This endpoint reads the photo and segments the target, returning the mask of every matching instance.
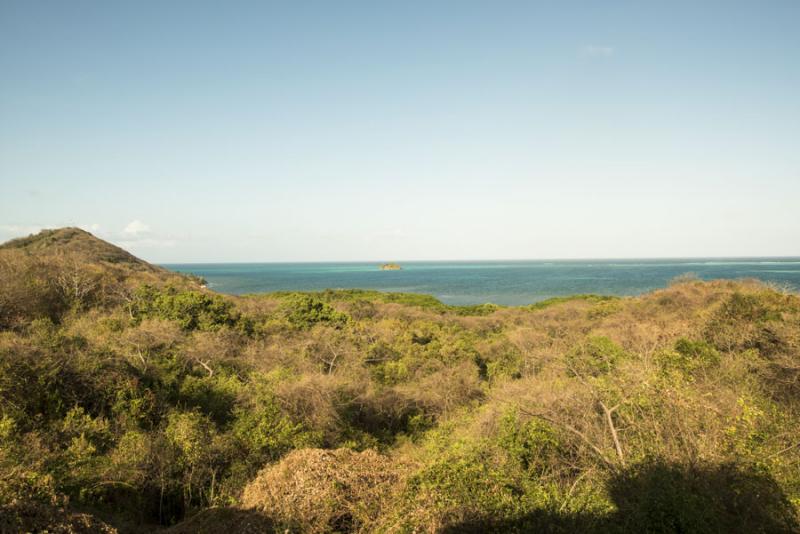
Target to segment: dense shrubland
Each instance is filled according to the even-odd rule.
[[[150,266],[71,228],[0,247],[0,531],[38,530],[147,532],[162,527],[172,532],[266,531],[351,532],[586,532],[794,532],[800,529],[800,297],[753,282],[683,282],[638,298],[583,297],[559,298],[522,308],[445,306],[431,297],[354,290],[227,297],[202,289],[198,282]]]

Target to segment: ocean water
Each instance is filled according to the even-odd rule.
[[[716,259],[520,261],[401,262],[401,271],[380,271],[378,263],[238,263],[216,264],[165,264],[171,270],[199,275],[207,280],[210,288],[222,293],[239,294],[297,290],[302,291],[348,288],[373,289],[383,291],[431,294],[447,304],[463,305],[489,302],[504,305],[524,305],[552,297],[583,293],[625,296],[635,295],[666,286],[673,277],[692,272],[701,279],[718,279],[755,278],[784,285],[796,291],[800,289],[800,258],[714,258]]]

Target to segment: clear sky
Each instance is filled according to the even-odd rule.
[[[64,1],[0,0],[0,241],[46,227],[78,225],[156,262],[456,259],[800,255],[800,1],[457,1],[332,2]]]

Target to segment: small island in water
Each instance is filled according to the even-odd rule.
[[[402,268],[399,264],[393,263],[385,263],[380,266],[380,270],[384,271],[391,270],[389,271],[398,270],[402,270]]]
[[[589,532],[800,532],[800,446],[800,295],[752,280],[702,280],[686,276],[661,289],[631,297],[589,294],[562,296],[518,306],[450,306],[429,295],[354,289],[253,294],[245,299],[202,288],[203,280],[155,266],[79,228],[60,228],[0,244],[0,532],[202,533],[283,532],[288,524],[297,532]]]

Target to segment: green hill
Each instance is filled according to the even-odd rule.
[[[112,307],[130,300],[133,291],[144,284],[160,286],[169,285],[186,288],[201,286],[201,280],[171,272],[143,261],[124,250],[77,228],[64,228],[53,230],[44,230],[37,234],[9,241],[0,245],[0,328],[24,323],[32,317],[48,317],[55,320],[68,310],[82,310],[99,307]]]
[[[74,256],[85,262],[118,265],[124,265],[134,270],[142,270],[156,272],[162,270],[134,256],[121,248],[97,238],[90,233],[74,226],[60,229],[44,230],[37,234],[12,240],[0,245],[0,250],[15,250],[24,251],[31,254],[44,255],[66,254]]]
[[[78,229],[60,229],[0,245],[0,532],[412,532],[800,532],[800,297],[753,281],[684,281],[633,299],[583,295],[522,307],[448,307],[432,297],[353,290],[227,297],[201,288],[197,281],[153,266]]]

